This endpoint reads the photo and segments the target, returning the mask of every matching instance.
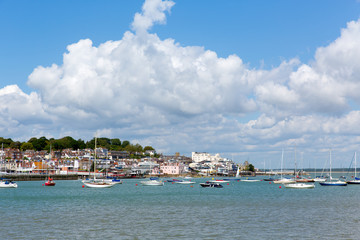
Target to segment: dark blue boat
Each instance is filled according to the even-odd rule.
[[[223,186],[221,184],[217,183],[215,183],[207,181],[208,182],[202,183],[200,183],[200,186],[204,187],[217,188],[223,188]]]

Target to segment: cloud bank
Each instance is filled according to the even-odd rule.
[[[166,15],[174,5],[173,1],[147,0],[143,5],[141,13],[135,13],[132,30],[125,32],[121,40],[105,42],[95,47],[90,39],[83,39],[68,46],[61,65],[39,66],[29,75],[28,84],[35,91],[28,95],[14,85],[0,89],[2,134],[6,136],[13,137],[51,136],[60,137],[67,135],[80,138],[91,138],[96,131],[112,137],[137,141],[144,145],[151,145],[162,152],[171,154],[175,152],[188,153],[192,151],[225,152],[268,152],[295,145],[318,151],[331,147],[347,150],[356,150],[359,132],[360,112],[358,108],[360,101],[360,44],[360,20],[349,22],[338,38],[327,46],[319,47],[311,63],[302,63],[296,58],[287,60],[270,70],[251,69],[236,54],[221,59],[214,51],[206,50],[200,46],[182,46],[173,39],[161,39],[155,34],[147,32],[153,25],[166,22]]]

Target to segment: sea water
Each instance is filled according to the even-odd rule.
[[[83,188],[82,181],[56,181],[56,187],[45,187],[42,182],[18,182],[18,189],[0,189],[0,239],[168,239],[359,239],[360,229],[360,185],[349,185],[345,187],[325,187],[315,183],[315,189],[287,189],[281,185],[265,181],[251,182],[232,181],[228,184],[223,182],[223,188],[203,188],[198,184],[210,179],[195,179],[196,184],[186,185],[166,182],[164,186],[142,186],[139,179],[124,179],[122,183],[111,188],[101,189]]]

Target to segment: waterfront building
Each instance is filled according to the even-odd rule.
[[[179,175],[184,173],[185,168],[183,164],[178,163],[174,162],[176,163],[163,163],[160,167],[160,172],[164,174],[173,175]]]
[[[224,160],[220,156],[220,154],[218,154],[212,155],[206,152],[192,152],[192,161],[196,163],[202,162],[205,161],[209,161],[217,163]]]

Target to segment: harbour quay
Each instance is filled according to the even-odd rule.
[[[5,175],[1,175],[1,178],[4,179],[10,179],[13,181],[42,181],[49,175],[43,174],[7,174]],[[78,175],[76,174],[63,174],[59,175],[52,175],[52,178],[55,180],[76,180],[78,179]]]

